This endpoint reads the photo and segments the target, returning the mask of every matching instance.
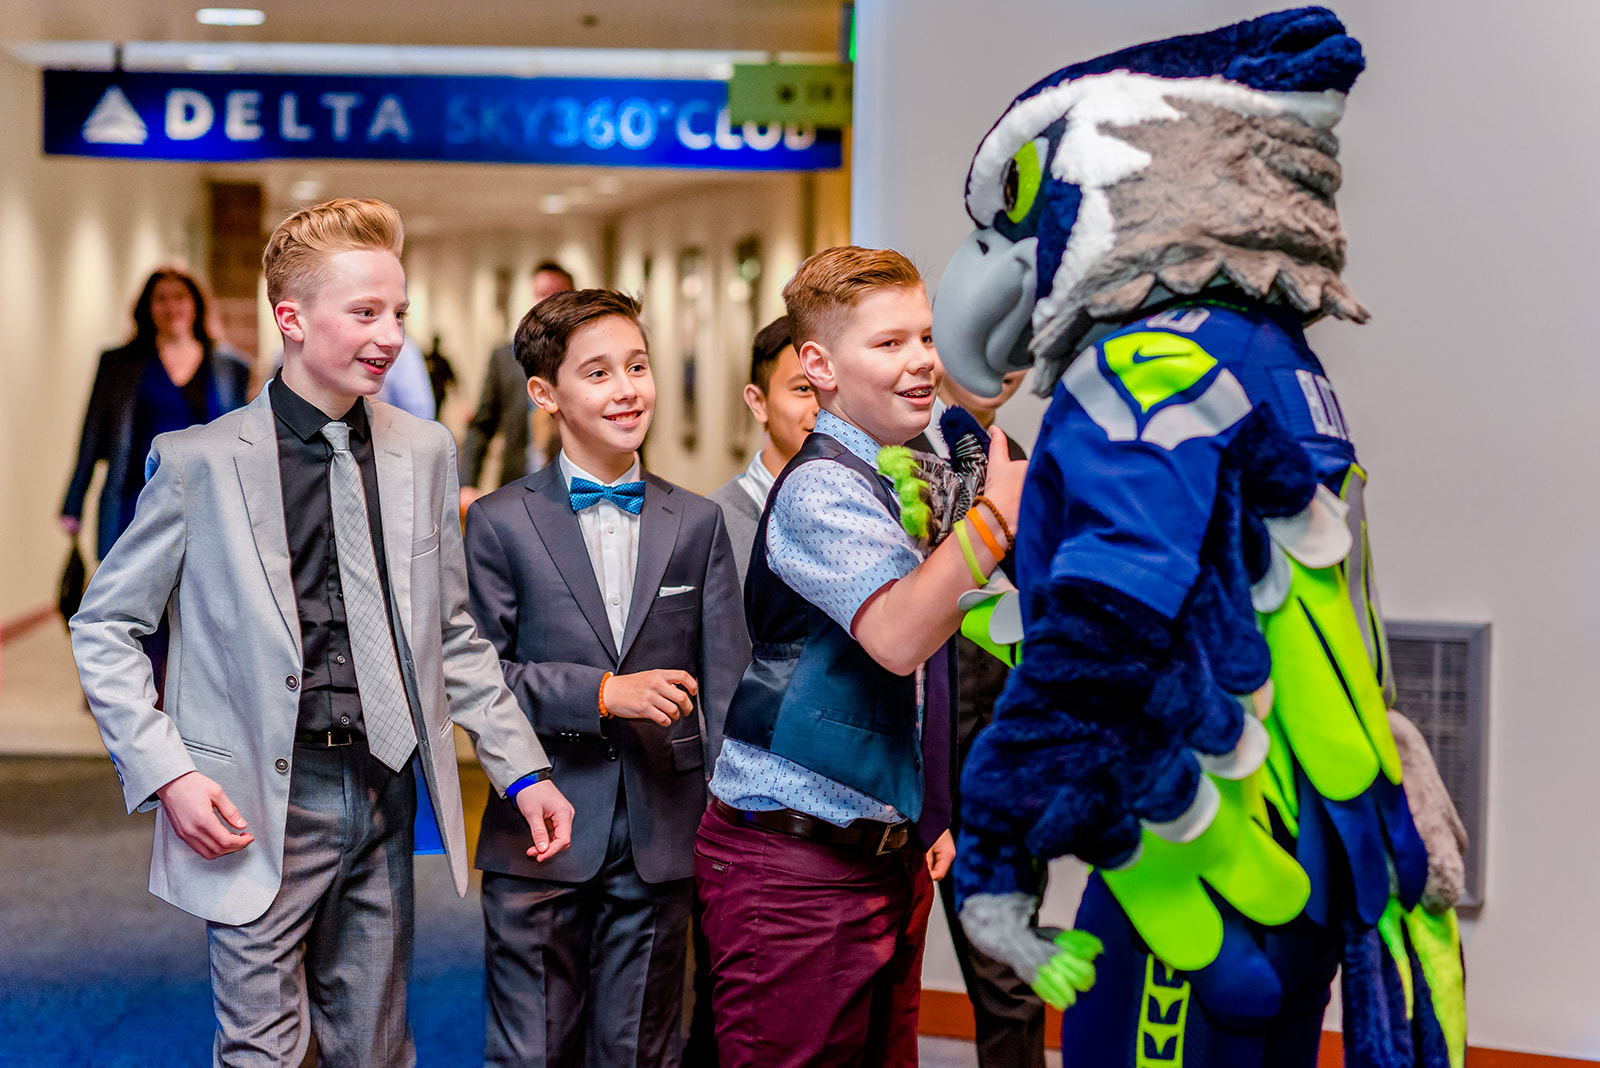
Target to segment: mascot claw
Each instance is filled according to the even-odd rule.
[[[959,918],[970,942],[982,952],[1010,966],[1048,1004],[1062,1011],[1071,1006],[1080,994],[1092,989],[1095,979],[1094,961],[1103,948],[1099,938],[1085,931],[1039,928],[1033,925],[1039,899],[1026,893],[972,895],[962,906]]]

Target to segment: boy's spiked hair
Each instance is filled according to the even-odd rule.
[[[865,294],[877,289],[922,286],[924,282],[920,272],[903,254],[891,249],[870,249],[853,246],[838,246],[815,253],[803,262],[782,290],[794,344],[797,349],[810,339],[832,344],[847,310],[855,306]]]
[[[275,306],[280,300],[303,296],[321,287],[327,258],[340,252],[367,249],[388,251],[399,257],[404,243],[403,223],[397,209],[377,199],[341,198],[300,209],[279,223],[268,239],[262,261],[266,277],[269,303]]]

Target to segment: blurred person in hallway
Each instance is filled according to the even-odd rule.
[[[477,408],[467,426],[459,459],[462,510],[480,495],[477,486],[491,441],[498,435],[502,440],[501,470],[498,484],[503,486],[542,466],[543,462],[530,462],[530,452],[533,446],[529,423],[533,413],[527,387],[527,380],[509,342],[491,352]],[[538,264],[533,273],[534,306],[554,294],[575,289],[573,275],[558,263],[547,260]]]
[[[251,366],[234,352],[218,344],[209,330],[205,289],[193,275],[177,266],[158,268],[146,281],[133,309],[134,333],[128,342],[101,354],[81,433],[77,460],[61,510],[60,523],[69,534],[78,534],[86,495],[97,463],[105,461],[107,469],[98,507],[96,557],[102,559],[132,520],[135,502],[145,483],[145,458],[156,435],[209,421],[246,403]]]
[[[434,398],[425,356],[417,343],[408,334],[393,364],[384,378],[383,385],[376,396],[377,400],[396,406],[409,413],[423,419],[435,419],[438,413],[438,406]]]
[[[251,370],[249,363],[212,336],[205,289],[194,275],[175,265],[157,269],[148,277],[133,308],[134,332],[129,342],[101,354],[81,432],[77,460],[61,510],[59,524],[73,539],[79,534],[86,495],[97,464],[104,461],[107,469],[97,507],[96,557],[102,560],[133,519],[136,501],[146,482],[146,458],[157,435],[209,421],[244,404],[248,398]],[[165,619],[144,641],[158,695],[164,695],[168,626]]]
[[[439,416],[443,417],[445,400],[448,392],[458,381],[453,367],[441,349],[441,336],[434,333],[431,348],[424,356],[425,366],[434,400],[435,409]]]

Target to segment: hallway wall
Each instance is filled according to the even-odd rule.
[[[1594,404],[1600,373],[1586,312],[1596,290],[1600,145],[1591,134],[1600,78],[1588,48],[1600,35],[1600,8],[1554,0],[1531,0],[1510,10],[1492,2],[1345,0],[1338,11],[1365,46],[1370,69],[1356,85],[1340,128],[1345,185],[1339,201],[1351,251],[1346,280],[1375,315],[1370,325],[1321,324],[1310,334],[1337,385],[1372,480],[1368,500],[1387,616],[1398,619],[1492,623],[1486,893],[1481,917],[1464,923],[1473,1045],[1600,1058],[1600,974],[1591,966],[1600,931],[1592,890],[1600,876],[1592,815],[1600,805],[1600,780],[1592,769],[1600,734],[1591,666],[1600,635],[1596,610],[1600,501],[1592,491]],[[971,226],[961,207],[964,176],[976,144],[1013,97],[1035,80],[1068,63],[1141,41],[1211,28],[1272,9],[1267,3],[1221,0],[1133,5],[1049,0],[993,0],[978,21],[964,0],[870,0],[859,5],[853,235],[862,244],[895,244],[922,262],[933,278]],[[1036,425],[1020,406],[1001,419]]]
[[[0,223],[0,321],[7,336],[0,354],[0,549],[0,622],[52,602],[67,543],[55,521],[75,457],[81,419],[100,350],[120,343],[132,332],[131,306],[152,267],[177,260],[205,265],[205,194],[198,165],[41,158],[39,149],[40,81],[37,71],[0,54]],[[93,510],[83,517],[85,556],[92,553]]]
[[[739,395],[748,377],[750,346],[755,330],[783,313],[781,288],[810,250],[846,239],[849,190],[842,173],[814,175],[780,174],[746,176],[646,205],[616,219],[617,288],[643,296],[657,395],[657,410],[645,447],[648,465],[655,473],[699,493],[710,492],[745,466],[759,445],[758,428]],[[735,251],[739,241],[759,236],[761,268],[753,283],[741,277]],[[686,354],[695,352],[693,435],[691,440],[685,382]],[[700,262],[694,279],[686,280],[685,250],[699,250]]]

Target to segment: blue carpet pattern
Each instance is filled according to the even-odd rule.
[[[152,897],[146,889],[153,814],[124,815],[115,776],[107,760],[0,758],[0,1067],[11,1068],[176,1068],[209,1065],[213,1021],[203,922]],[[418,931],[410,1006],[420,1065],[447,1068],[481,1064],[483,1013],[482,923],[475,890],[458,900],[442,856],[417,858]]]

